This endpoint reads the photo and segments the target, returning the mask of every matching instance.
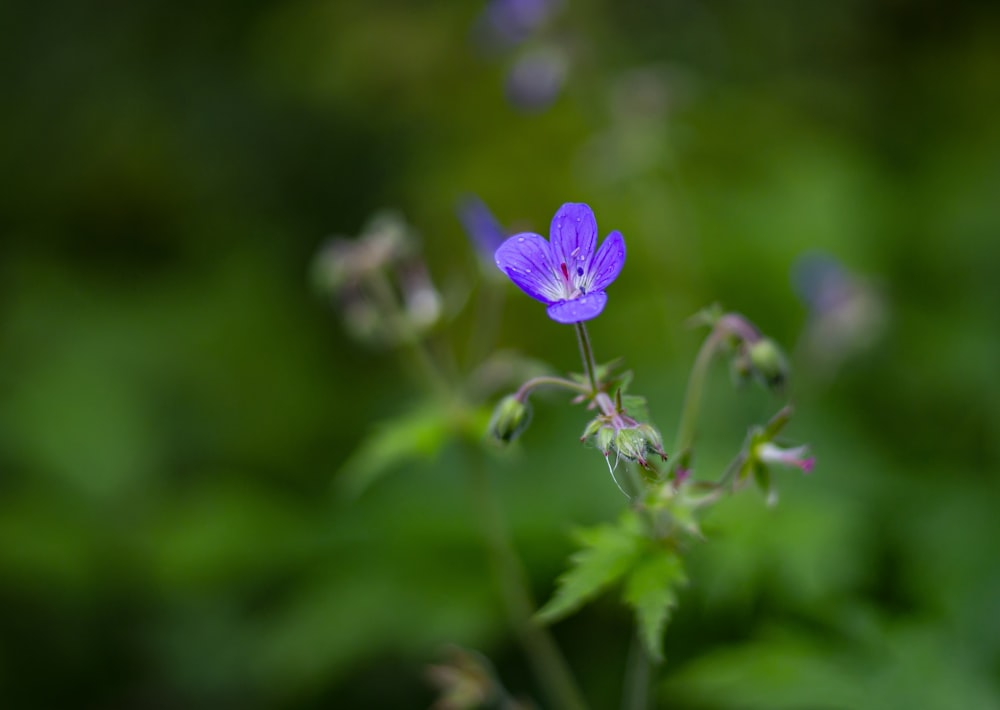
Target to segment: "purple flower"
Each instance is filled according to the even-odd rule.
[[[458,216],[465,230],[474,244],[477,253],[484,263],[489,263],[492,259],[495,252],[509,235],[483,201],[475,196],[469,195],[462,199],[458,206]]]
[[[557,0],[493,0],[483,12],[487,26],[496,38],[508,44],[518,44],[529,37],[553,16],[561,3]]]
[[[523,233],[510,237],[495,252],[496,265],[527,295],[546,304],[548,317],[558,322],[568,324],[594,319],[603,311],[607,298],[604,289],[616,279],[625,262],[625,244],[620,231],[611,232],[597,251],[597,224],[591,208],[583,203],[566,203],[558,210],[550,225],[550,242],[535,233]]]

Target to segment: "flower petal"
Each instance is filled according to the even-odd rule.
[[[562,263],[566,264],[571,274],[581,267],[587,272],[597,243],[597,226],[595,217],[590,207],[583,203],[566,203],[556,213],[551,223],[550,236],[555,267],[559,268]]]
[[[624,264],[626,251],[623,237],[619,231],[613,231],[605,240],[592,261],[587,277],[589,282],[587,291],[602,291],[617,278]]]
[[[473,194],[463,198],[458,205],[458,216],[465,230],[472,241],[480,258],[488,264],[492,259],[495,252],[509,235],[504,229],[484,202]]]
[[[571,324],[596,318],[603,310],[607,301],[607,297],[605,291],[594,291],[582,297],[553,304],[548,307],[547,313],[550,318],[560,323]]]
[[[564,297],[562,285],[557,277],[549,242],[539,235],[532,233],[522,233],[508,238],[496,251],[494,256],[497,267],[507,275],[520,289],[533,298],[547,304],[552,304]]]

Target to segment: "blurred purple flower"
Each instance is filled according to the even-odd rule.
[[[507,77],[506,92],[508,99],[514,107],[527,111],[542,111],[550,106],[559,95],[567,74],[567,61],[562,53],[552,48],[543,48],[526,53],[517,60]]]
[[[844,361],[875,344],[882,335],[888,322],[888,307],[879,289],[869,280],[853,273],[831,256],[813,253],[802,257],[793,268],[793,281],[799,294],[810,310],[810,318],[803,336],[803,345],[812,361],[830,374]]]
[[[458,217],[473,244],[480,259],[487,264],[492,264],[495,252],[509,235],[483,201],[474,195],[470,195],[463,198],[459,203],[457,209]]]
[[[625,262],[625,244],[620,232],[612,231],[595,254],[598,234],[596,220],[590,207],[583,203],[566,203],[558,210],[550,225],[550,242],[535,233],[523,233],[510,237],[495,252],[495,263],[527,295],[547,305],[547,315],[559,323],[570,324],[593,319],[603,311],[607,298],[604,289],[617,278]]]
[[[484,10],[483,17],[487,29],[492,37],[506,44],[516,44],[525,40],[546,23],[555,13],[561,3],[560,0],[492,0]]]

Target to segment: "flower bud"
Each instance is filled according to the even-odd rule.
[[[654,452],[664,458],[667,458],[662,446],[662,437],[656,429],[649,424],[639,423],[632,426],[617,429],[613,436],[612,447],[618,455],[627,460],[634,461],[645,467],[647,463],[647,456],[650,452]]]
[[[489,426],[490,435],[500,442],[508,443],[521,434],[530,422],[531,412],[530,408],[526,402],[522,402],[516,395],[508,395],[498,403],[493,413]]]
[[[765,441],[756,445],[753,451],[755,459],[764,464],[776,464],[800,469],[804,473],[809,473],[813,470],[815,463],[815,458],[808,455],[808,446],[804,445],[790,448],[781,447],[769,441]]]
[[[609,426],[604,426],[598,430],[595,438],[598,449],[606,456],[608,455],[610,451],[615,438],[615,430]]]
[[[783,354],[776,344],[770,339],[766,337],[748,345],[747,354],[754,373],[769,387],[773,389],[780,389],[784,384],[787,378],[788,372],[787,362]]]
[[[646,439],[641,432],[636,429],[630,428],[626,428],[618,431],[614,438],[614,448],[620,455],[628,460],[637,461],[641,463],[645,463],[646,445]]]

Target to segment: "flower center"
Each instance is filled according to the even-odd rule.
[[[578,266],[576,269],[575,278],[571,276],[567,264],[564,262],[560,264],[560,268],[563,278],[565,296],[567,300],[577,298],[586,294],[586,290],[581,283],[584,272],[583,267]]]

